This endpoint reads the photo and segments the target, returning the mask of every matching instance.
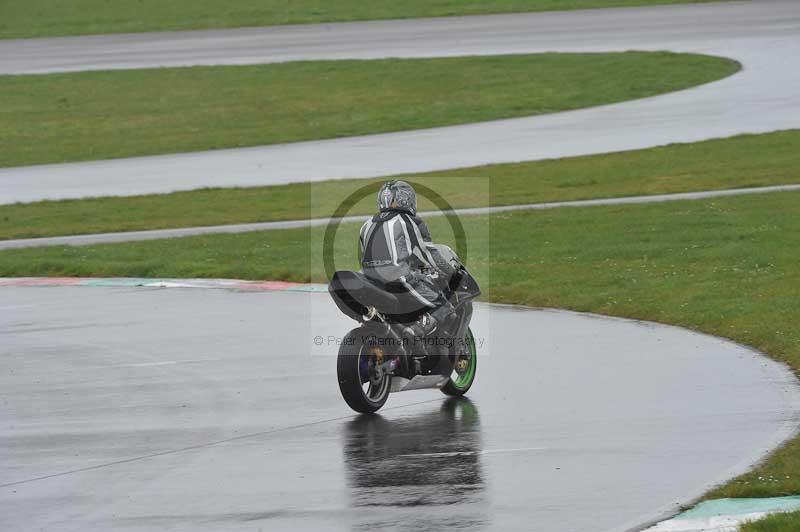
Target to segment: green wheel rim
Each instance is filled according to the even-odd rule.
[[[473,336],[470,330],[468,330],[465,340],[467,343],[469,350],[469,365],[466,371],[457,377],[453,384],[456,388],[461,389],[467,388],[472,382],[474,378],[476,370],[476,350]]]

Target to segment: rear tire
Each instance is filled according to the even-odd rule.
[[[468,328],[464,339],[467,349],[467,367],[462,372],[458,372],[454,369],[449,380],[441,387],[441,391],[446,395],[456,397],[463,396],[471,387],[475,379],[477,367],[477,351],[472,331]],[[458,364],[464,358],[463,356],[454,360],[454,364]]]
[[[346,403],[356,412],[368,414],[374,413],[382,407],[388,398],[392,376],[385,374],[375,382],[370,381],[370,357],[375,356],[368,353],[369,346],[363,342],[363,337],[368,335],[361,329],[354,329],[346,335],[340,347],[337,359],[337,373],[340,391]]]

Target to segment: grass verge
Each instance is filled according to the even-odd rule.
[[[467,234],[483,234],[488,222],[491,236],[473,242],[471,269],[491,272],[490,286],[484,286],[490,301],[570,309],[673,324],[729,338],[754,347],[800,371],[800,268],[800,192],[662,204],[575,208],[463,218]],[[227,235],[212,235],[178,239],[74,248],[64,247],[0,251],[0,276],[54,275],[157,277],[213,277],[255,279],[279,279],[304,282],[326,280],[321,265],[311,261],[311,243],[320,241],[321,228]],[[753,470],[708,494],[708,498],[786,496],[800,493],[800,439],[795,439]],[[358,224],[346,224],[336,242],[337,267],[355,267]],[[448,235],[444,219],[429,219],[433,235]]]
[[[627,52],[594,54],[540,54],[422,59],[307,61],[267,65],[170,68],[0,77],[3,105],[0,109],[0,167],[88,160],[261,145],[417,129],[555,112],[639,98],[686,88],[728,76],[741,67],[732,60],[708,56],[659,52]]]
[[[770,516],[758,521],[746,524],[741,527],[740,532],[797,532],[800,528],[800,512],[790,512],[788,513],[778,514]]]
[[[8,0],[0,3],[0,38],[17,38],[91,34],[235,27],[362,20],[558,10],[686,3],[697,3],[703,0],[418,0],[398,2],[388,0],[373,0],[367,3],[354,0],[338,0],[334,2],[322,0],[240,0],[233,2],[222,0],[172,0],[167,2],[158,0],[140,0],[133,2],[122,0],[74,0],[67,2],[54,2],[47,0],[28,0],[24,2]]]
[[[456,207],[499,205],[666,193],[796,183],[800,181],[800,130],[794,130],[610,154],[469,168],[412,177],[436,190],[447,190],[447,200]],[[339,193],[381,180],[352,180],[241,189],[210,189],[161,195],[57,201],[0,206],[0,240],[4,239],[241,223],[329,216],[337,205]],[[371,196],[354,207],[353,213],[369,213],[375,206]],[[472,186],[475,178],[486,178],[489,190]],[[420,199],[421,210],[433,208],[430,202]]]

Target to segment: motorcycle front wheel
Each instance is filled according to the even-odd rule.
[[[458,397],[463,395],[469,390],[473,383],[476,375],[477,365],[477,353],[475,341],[471,329],[468,328],[464,338],[464,345],[456,346],[456,355],[454,355],[454,368],[449,380],[441,387],[441,391],[446,395]]]
[[[337,373],[340,391],[346,403],[354,410],[361,413],[373,413],[383,406],[388,398],[391,384],[391,376],[380,369],[380,365],[383,361],[383,353],[381,349],[372,347],[364,342],[365,333],[360,329],[355,329],[346,335],[339,349],[337,361]]]

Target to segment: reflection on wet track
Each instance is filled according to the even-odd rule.
[[[480,462],[481,444],[480,421],[476,405],[468,399],[449,398],[445,400],[439,410],[393,420],[386,419],[380,415],[360,416],[347,423],[344,433],[344,459],[352,508],[359,508],[356,531],[371,531],[390,524],[404,530],[481,530],[487,525],[485,491]],[[434,507],[458,504],[458,510],[440,519],[435,511],[427,511],[427,507]]]

